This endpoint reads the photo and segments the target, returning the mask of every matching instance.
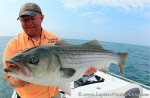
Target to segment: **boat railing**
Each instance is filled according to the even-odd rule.
[[[134,81],[130,79],[128,79],[124,77],[108,72],[110,73],[107,73],[115,77],[119,78],[128,82],[137,84],[141,86],[146,89],[150,90],[150,86],[145,85],[138,82]]]

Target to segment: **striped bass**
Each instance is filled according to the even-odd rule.
[[[70,82],[75,81],[82,77],[86,71],[90,66],[94,67],[99,70],[106,71],[107,73],[109,67],[111,63],[118,65],[120,71],[123,75],[125,59],[126,59],[128,53],[124,52],[125,53],[115,53],[111,51],[105,49],[95,40],[94,40],[87,43],[80,45],[73,45],[53,46],[41,46],[27,50],[17,54],[6,61],[7,65],[9,66],[3,70],[8,73],[10,76],[21,79],[21,80],[29,82],[36,84],[48,86],[51,85],[58,86],[56,85],[64,84]]]

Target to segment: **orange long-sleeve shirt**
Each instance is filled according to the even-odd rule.
[[[5,68],[7,65],[5,63],[6,60],[16,54],[20,52],[31,48],[36,46],[43,45],[53,45],[60,40],[60,38],[53,34],[44,30],[42,30],[41,38],[37,41],[33,40],[29,37],[27,35],[25,32],[23,32],[19,34],[14,38],[9,41],[6,46],[3,56],[3,64]],[[25,86],[20,88],[16,88],[17,93],[18,93],[21,98],[50,98],[55,95],[58,91],[58,87],[54,88],[56,87],[50,86],[43,86],[30,83],[29,84]],[[8,74],[6,73],[4,73],[4,77],[8,77]]]

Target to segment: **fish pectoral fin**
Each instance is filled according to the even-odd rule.
[[[75,69],[69,68],[62,68],[60,69],[61,73],[61,77],[68,78],[72,77],[75,73],[77,71]]]
[[[70,85],[66,84],[61,84],[63,85],[58,85],[58,88],[62,90],[64,92],[70,96],[71,96],[71,90]]]

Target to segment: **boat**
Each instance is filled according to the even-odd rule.
[[[66,94],[62,91],[60,89],[61,98],[150,98],[150,87],[134,81],[123,77],[112,73],[106,73],[99,71],[97,71],[97,72],[89,76],[85,76],[80,79],[77,81],[75,81],[67,84],[70,86],[71,90],[71,96]],[[11,98],[17,98],[17,96],[15,90],[14,91]]]

